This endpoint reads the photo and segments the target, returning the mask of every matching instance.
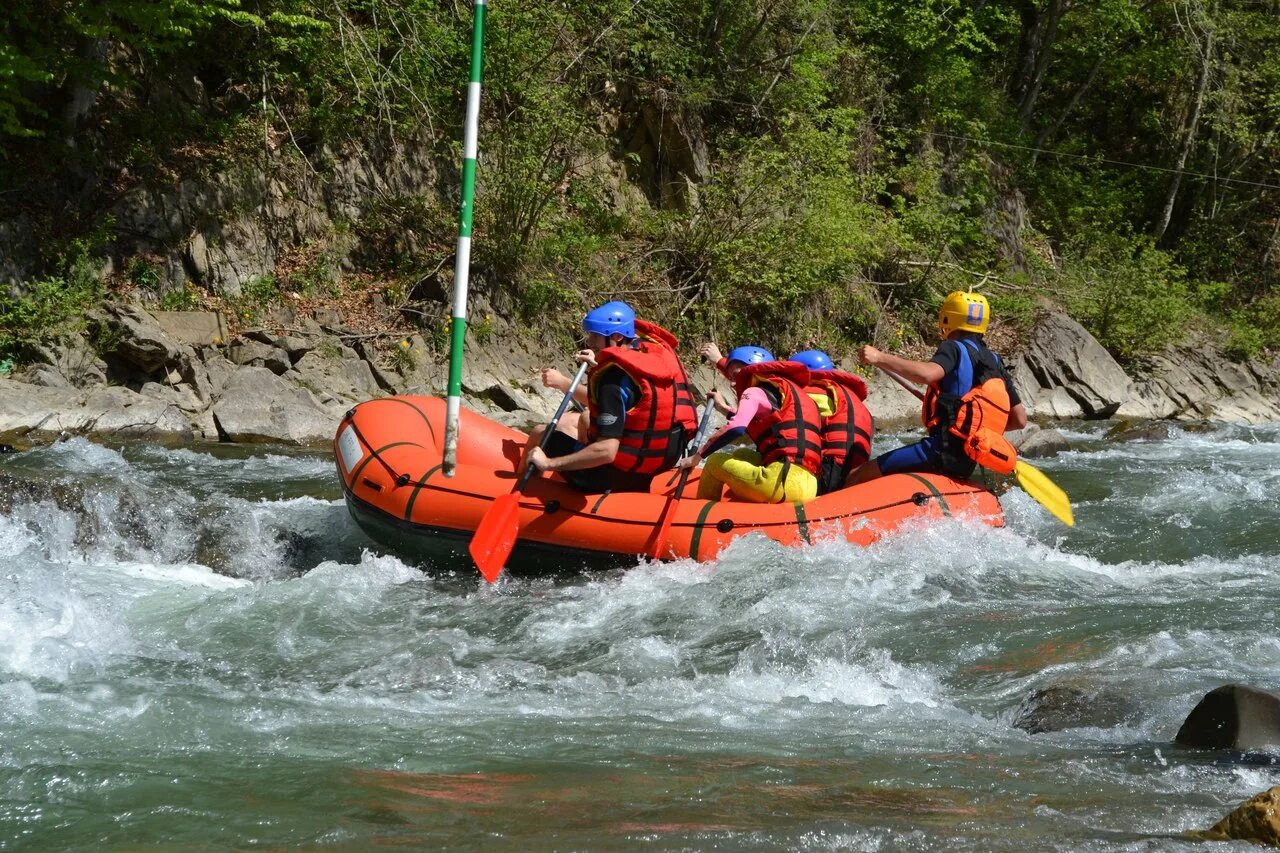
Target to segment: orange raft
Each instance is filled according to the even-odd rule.
[[[822,496],[804,505],[696,500],[698,472],[694,471],[675,510],[663,554],[654,554],[658,523],[672,498],[672,475],[657,475],[651,493],[581,494],[553,474],[533,479],[520,502],[518,543],[508,566],[518,570],[549,569],[548,556],[581,561],[592,567],[634,562],[635,557],[712,559],[736,539],[753,531],[788,546],[836,537],[864,546],[911,520],[963,515],[1002,527],[1001,505],[991,492],[975,484],[932,474],[897,474]],[[511,492],[516,482],[515,469],[526,435],[463,409],[456,475],[446,479],[441,468],[446,401],[438,398],[406,396],[376,399],[358,405],[345,416],[335,438],[336,466],[352,516],[371,538],[399,552],[417,556],[460,555],[495,497]]]

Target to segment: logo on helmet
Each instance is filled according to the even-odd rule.
[[[969,303],[968,308],[966,321],[968,324],[979,325],[982,323],[984,312],[984,306],[980,303]]]

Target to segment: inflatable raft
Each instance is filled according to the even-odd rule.
[[[591,568],[634,563],[637,557],[711,559],[737,538],[754,532],[786,545],[809,543],[834,536],[864,546],[909,521],[964,515],[1001,527],[1004,519],[997,497],[981,486],[936,475],[898,474],[819,497],[805,505],[696,500],[698,472],[694,471],[675,510],[663,553],[654,553],[658,523],[673,497],[673,475],[658,475],[650,493],[582,494],[553,474],[533,479],[520,501],[519,538],[508,567],[517,570],[547,570],[573,561]],[[438,398],[405,396],[372,400],[356,406],[342,420],[335,439],[336,462],[349,511],[372,539],[404,555],[434,557],[451,553],[464,560],[467,542],[496,497],[511,492],[517,480],[515,471],[526,435],[463,409],[456,475],[447,479],[441,469],[446,401]]]

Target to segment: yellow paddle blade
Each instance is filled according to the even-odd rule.
[[[1020,460],[1016,463],[1015,476],[1020,486],[1034,499],[1052,513],[1056,517],[1068,526],[1074,526],[1074,518],[1068,495],[1040,470],[1028,463]]]

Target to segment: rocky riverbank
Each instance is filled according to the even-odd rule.
[[[322,445],[331,440],[334,425],[351,405],[372,397],[396,394],[442,394],[448,370],[444,353],[416,333],[379,349],[370,334],[346,326],[331,312],[276,312],[269,324],[231,336],[219,315],[207,312],[147,312],[133,305],[112,304],[91,313],[86,333],[42,346],[39,360],[0,380],[0,441],[32,442],[64,434],[185,442],[194,440]],[[1044,313],[1008,363],[1031,415],[1040,422],[1085,418],[1208,420],[1254,423],[1280,421],[1280,363],[1234,362],[1209,348],[1172,348],[1126,372],[1086,330],[1063,313]],[[551,414],[558,400],[536,381],[537,367],[566,362],[566,355],[518,334],[496,319],[481,340],[470,338],[462,385],[467,406],[518,428]],[[882,428],[909,426],[918,418],[918,401],[879,373],[871,377],[868,403]],[[703,364],[690,376],[700,392],[725,383]]]

